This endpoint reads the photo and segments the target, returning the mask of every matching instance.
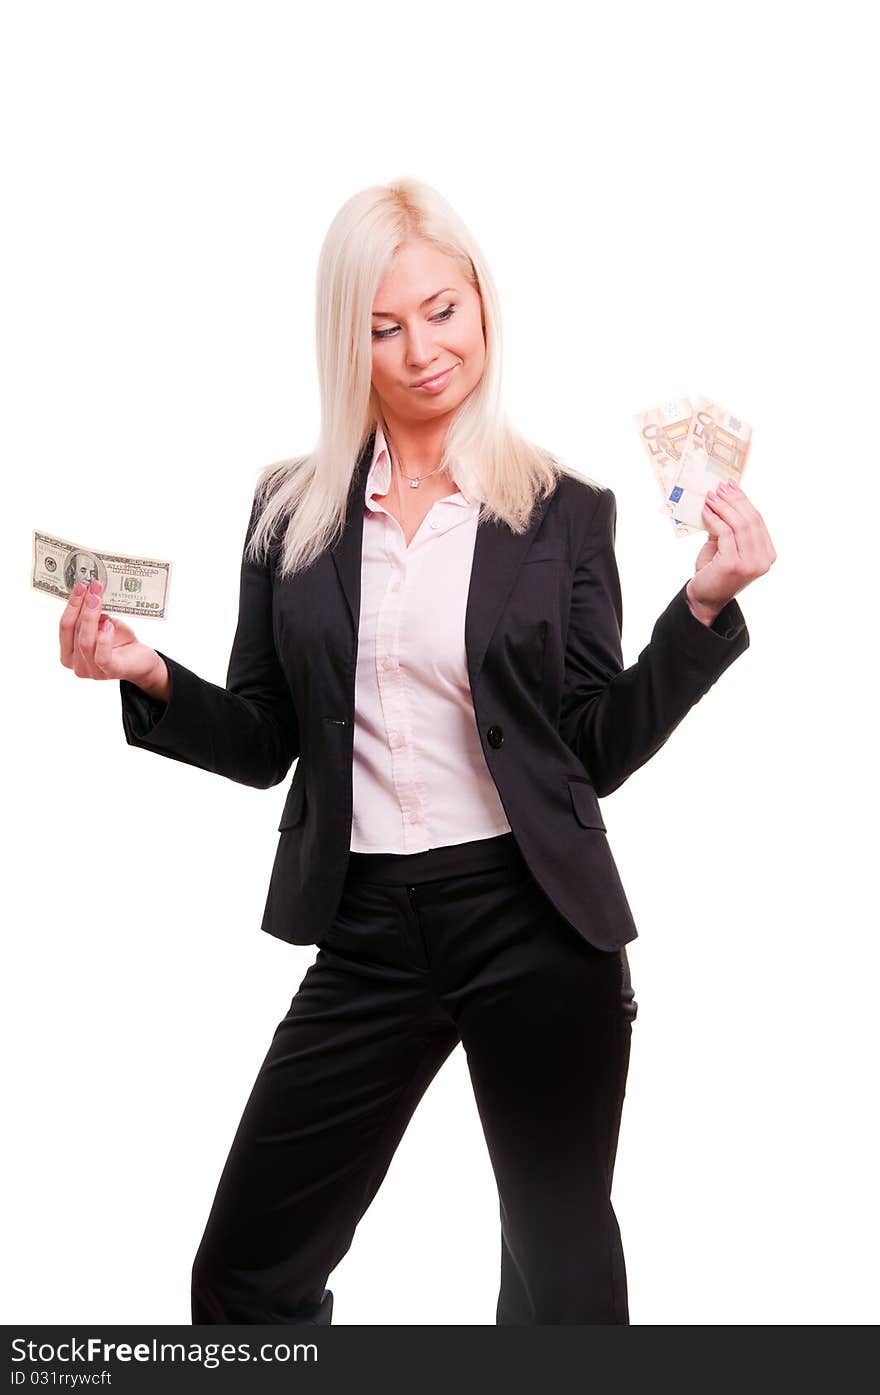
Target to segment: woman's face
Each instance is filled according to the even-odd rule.
[[[480,380],[485,362],[485,342],[482,324],[482,304],[477,290],[466,280],[457,262],[427,242],[414,240],[399,247],[389,272],[379,285],[373,304],[372,333],[372,382],[388,420],[414,424],[453,413]],[[438,384],[421,387],[415,385],[435,375],[444,375]]]

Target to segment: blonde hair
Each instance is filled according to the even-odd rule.
[[[344,203],[330,225],[320,253],[316,285],[316,333],[321,412],[319,439],[312,453],[263,467],[258,478],[245,552],[248,561],[263,561],[281,522],[285,519],[277,572],[285,578],[306,567],[341,535],[358,462],[374,427],[383,424],[381,407],[372,386],[372,346],[371,319],[375,294],[400,245],[422,239],[454,259],[481,297],[486,349],[483,376],[453,416],[444,444],[443,463],[461,462],[466,478],[478,481],[481,520],[503,520],[515,533],[525,530],[537,499],[554,491],[560,475],[569,473],[593,488],[602,487],[525,438],[508,422],[500,401],[502,349],[500,305],[491,274],[475,240],[449,204],[433,188],[411,177],[363,189]]]

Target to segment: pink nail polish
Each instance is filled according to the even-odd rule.
[[[72,594],[78,597],[84,593],[86,589],[86,584],[80,579],[73,588]]]

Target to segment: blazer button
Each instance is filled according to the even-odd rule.
[[[488,729],[487,738],[490,745],[494,748],[500,747],[503,743],[504,738],[503,729],[499,726],[493,725]]]

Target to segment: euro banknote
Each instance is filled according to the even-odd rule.
[[[164,619],[167,615],[172,563],[103,551],[33,530],[32,587],[66,601],[73,586],[80,580],[89,583],[94,577],[103,583],[102,610],[119,614]]]
[[[682,448],[689,435],[694,409],[690,399],[672,399],[660,405],[635,414],[634,419],[639,428],[640,436],[650,462],[661,493],[660,510],[672,518],[677,536],[684,536],[695,530],[673,516],[670,497],[680,469]]]
[[[752,429],[744,420],[704,396],[695,400],[679,399],[637,414],[635,419],[663,496],[662,506],[672,520],[677,537],[706,529],[702,516],[706,493],[724,480],[734,479],[740,484],[751,446]]]

